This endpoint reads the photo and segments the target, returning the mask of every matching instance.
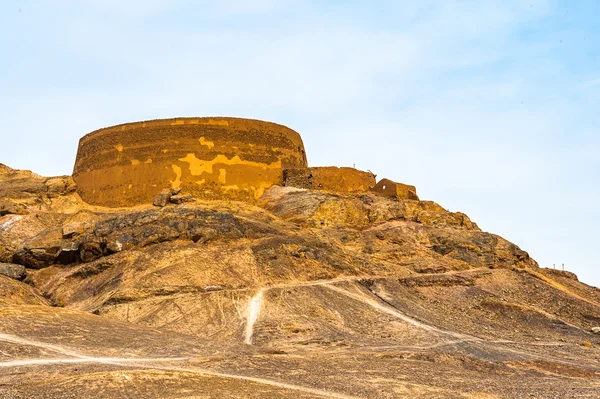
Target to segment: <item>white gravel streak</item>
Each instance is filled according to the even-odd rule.
[[[5,362],[0,362],[0,367],[15,367],[37,365],[60,364],[83,363],[92,363],[113,364],[144,362],[163,362],[189,360],[185,357],[173,358],[114,358],[94,357],[82,356],[78,358],[50,359],[33,359],[17,360]]]
[[[323,286],[336,292],[340,293],[353,299],[368,305],[382,312],[389,314],[402,320],[416,327],[423,329],[427,331],[434,332],[445,335],[449,335],[460,340],[469,341],[480,341],[479,338],[451,331],[444,330],[424,323],[412,318],[374,297],[361,292],[351,292],[342,288],[332,285],[323,285]]]
[[[11,215],[6,222],[2,223],[0,223],[0,231],[9,231],[15,223],[23,218],[23,216],[17,215]]]
[[[248,305],[247,312],[247,316],[245,334],[245,343],[251,346],[252,342],[254,326],[260,315],[262,304],[263,298],[263,294],[264,290],[262,288],[250,301]]]

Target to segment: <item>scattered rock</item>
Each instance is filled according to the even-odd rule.
[[[107,249],[108,253],[115,253],[120,252],[123,250],[123,246],[122,243],[117,240],[111,242],[108,244],[107,245]]]
[[[434,265],[434,266],[427,265],[425,266],[416,266],[412,269],[417,273],[424,274],[437,274],[444,273],[448,271],[446,267],[442,266],[438,266]]]
[[[7,263],[0,263],[0,274],[16,280],[23,280],[26,274],[25,272],[26,270],[24,266],[15,264]]]
[[[181,189],[182,188],[172,188],[171,191],[171,195],[174,196],[180,193]]]
[[[595,334],[600,334],[600,327],[593,327],[592,329],[591,327],[591,332]]]
[[[74,236],[80,235],[84,232],[86,228],[86,224],[81,222],[75,222],[63,227],[62,231],[63,237],[64,238],[70,238]]]
[[[421,275],[399,279],[400,284],[410,287],[423,287],[436,286],[440,287],[463,286],[472,286],[478,278],[491,274],[491,272],[487,270],[477,270],[472,272],[467,272],[460,274],[443,274]]]
[[[98,259],[103,256],[103,250],[100,244],[96,242],[86,242],[81,245],[80,254],[80,258],[82,262],[86,263]]]
[[[590,342],[586,341],[585,340],[582,344],[582,346],[590,348],[594,347],[593,346]]]
[[[191,194],[186,194],[184,195],[172,195],[170,198],[170,202],[176,204],[180,204],[186,202],[191,202],[195,201],[195,200]]]
[[[76,242],[67,242],[58,249],[55,261],[57,263],[66,265],[77,262],[79,255],[79,244]]]
[[[170,189],[163,189],[159,195],[154,198],[153,203],[154,206],[163,207],[167,205],[171,199],[172,194]]]

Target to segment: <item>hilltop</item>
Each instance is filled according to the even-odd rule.
[[[72,176],[46,178],[0,164],[0,398],[209,398],[498,398],[600,398],[600,290],[580,282],[573,273],[541,268],[525,251],[500,236],[482,231],[465,213],[450,212],[435,202],[418,199],[415,188],[386,180],[377,187],[369,173],[338,168],[307,168],[302,148],[296,165],[281,171],[281,179],[248,196],[228,193],[220,197],[180,187],[156,187],[157,205],[142,201],[115,207],[85,202]],[[116,203],[139,198],[123,196]]]

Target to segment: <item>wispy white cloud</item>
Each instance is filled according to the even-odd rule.
[[[576,194],[589,205],[600,199],[600,191],[583,180],[599,169],[597,128],[598,76],[565,73],[567,63],[556,40],[534,30],[556,12],[554,2],[541,0],[492,2],[432,1],[394,1],[316,4],[304,1],[251,1],[195,2],[190,0],[112,1],[87,2],[23,2],[26,13],[17,19],[5,17],[0,45],[4,54],[18,54],[0,66],[0,104],[6,112],[0,120],[0,162],[46,174],[70,173],[78,138],[92,129],[129,120],[185,115],[233,115],[272,120],[289,125],[303,134],[311,164],[352,165],[417,185],[423,197],[433,199],[452,209],[465,211],[484,227],[515,240],[545,264],[569,257],[569,248],[578,249],[583,245],[563,236],[564,230],[579,230],[578,219],[600,218],[589,211],[577,218],[556,218],[567,211]],[[592,274],[590,261],[576,259],[586,266],[576,270],[600,286],[600,276]],[[584,237],[590,249],[596,244]]]

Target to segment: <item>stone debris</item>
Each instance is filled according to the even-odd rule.
[[[174,204],[179,204],[187,202],[191,202],[195,201],[195,200],[191,194],[186,194],[184,195],[172,195],[170,199],[170,202]]]
[[[123,246],[122,243],[117,240],[108,243],[106,248],[108,253],[115,253],[120,252],[123,250]]]
[[[16,280],[23,280],[27,274],[25,272],[26,270],[24,266],[15,264],[7,263],[0,263],[0,274]]]
[[[63,238],[70,238],[74,236],[80,235],[86,230],[87,224],[82,222],[75,222],[64,226],[62,230]]]
[[[600,334],[600,327],[595,327],[591,328],[592,333],[596,334]]]
[[[170,189],[163,189],[159,195],[157,195],[153,201],[153,206],[163,207],[167,205],[170,202],[172,194]]]
[[[178,188],[179,189],[163,189],[159,195],[154,198],[153,204],[154,206],[163,207],[170,203],[173,204],[180,204],[190,202],[194,202],[195,198],[190,194],[178,194],[182,190]]]

